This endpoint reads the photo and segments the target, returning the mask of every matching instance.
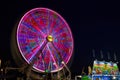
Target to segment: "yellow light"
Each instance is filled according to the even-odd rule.
[[[50,35],[48,35],[47,38],[48,41],[51,42],[53,41],[53,37]]]

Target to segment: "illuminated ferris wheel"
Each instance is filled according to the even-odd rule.
[[[45,72],[46,70],[50,72],[56,72],[62,69],[65,66],[61,63],[63,62],[66,64],[69,62],[71,57],[72,57],[73,49],[73,37],[70,29],[69,26],[62,16],[60,15],[56,12],[50,9],[46,8],[35,8],[24,14],[24,15],[21,19],[17,27],[17,36],[16,34],[18,48],[20,52],[20,54],[25,61],[26,62],[29,64],[32,64],[33,69],[34,69],[38,72]]]

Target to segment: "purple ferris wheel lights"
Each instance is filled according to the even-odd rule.
[[[17,32],[17,41],[18,47],[23,58],[28,64],[33,63],[33,68],[40,72],[45,72],[45,70],[49,70],[51,72],[57,72],[57,71],[62,69],[65,66],[60,62],[63,61],[67,64],[69,61],[72,55],[73,51],[73,37],[70,29],[69,26],[62,16],[60,15],[56,12],[50,9],[46,8],[35,8],[25,13],[25,14],[21,19],[18,25]]]

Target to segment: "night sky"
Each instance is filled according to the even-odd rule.
[[[101,49],[103,52],[103,60],[108,60],[107,55],[108,51],[110,54],[110,60],[113,60],[114,62],[113,53],[115,52],[117,56],[117,60],[119,63],[120,57],[120,7],[119,2],[107,1],[106,2],[104,1],[99,2],[88,0],[89,1],[83,0],[77,0],[79,1],[72,0],[74,1],[66,0],[16,0],[16,2],[9,2],[11,1],[1,2],[0,5],[0,33],[1,37],[0,40],[1,44],[0,49],[0,57],[4,63],[5,62],[8,60],[10,60],[12,65],[14,65],[15,64],[13,58],[12,58],[10,49],[11,49],[10,45],[11,35],[13,29],[15,25],[25,13],[31,9],[38,7],[45,7],[53,10],[57,12],[66,20],[70,27],[73,34],[74,40],[74,48],[73,57],[71,61],[71,66],[70,68],[73,74],[81,74],[81,71],[83,67],[86,67],[86,69],[88,65],[92,65],[92,62],[94,59],[92,55],[92,51],[94,48],[95,52],[95,58],[99,60],[101,60],[100,53]]]

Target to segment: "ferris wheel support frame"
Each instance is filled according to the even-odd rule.
[[[48,42],[51,42],[53,46],[57,52],[59,57],[60,57],[61,61],[61,62],[64,66],[68,72],[69,74],[67,78],[67,80],[71,80],[71,72],[68,67],[67,64],[66,65],[61,55],[60,54],[60,53],[56,47],[55,46],[53,42],[48,40],[45,40],[45,41],[40,49],[36,54],[35,57],[37,58],[34,58],[28,66],[28,70],[26,71],[27,73],[27,80],[29,80],[31,71],[35,61],[36,61],[39,55],[42,54],[42,51]],[[59,65],[57,63],[58,68],[59,70]],[[58,70],[58,76],[60,74]],[[44,60],[43,59],[43,61],[44,61]]]
[[[17,64],[20,68],[22,67],[24,67],[24,69],[22,68],[22,72],[23,70],[25,74],[25,76],[27,72],[27,76],[31,78],[38,78],[36,77],[40,78],[37,76],[40,76],[40,74],[38,74],[39,72],[42,73],[42,72],[44,73],[47,68],[48,72],[49,70],[51,74],[58,73],[66,69],[67,70],[63,72],[69,71],[67,72],[69,72],[69,75],[71,75],[71,73],[68,66],[68,62],[72,54],[72,53],[67,55],[66,57],[68,57],[67,60],[64,60],[65,57],[63,56],[61,51],[59,51],[59,47],[56,47],[60,44],[56,44],[57,42],[56,43],[57,39],[54,44],[53,38],[52,37],[50,41],[49,37],[51,37],[51,36],[55,38],[52,34],[45,35],[47,36],[46,39],[43,39],[43,42],[37,50],[37,51],[33,56],[33,58],[32,56],[28,62],[27,58],[26,60],[25,57],[20,48],[20,44],[19,44],[16,49],[16,47],[17,46],[15,45],[19,43],[16,40],[16,29],[18,34],[18,28],[16,28],[14,33],[13,36],[14,41],[13,43],[14,43],[15,46],[16,51],[15,49],[14,51],[12,48],[12,52],[14,53],[18,53],[16,54],[12,54]],[[49,61],[49,62],[48,66],[44,55],[44,50],[46,50],[46,44],[49,42],[53,48],[54,52],[54,53],[52,52],[48,53],[52,56],[50,57],[51,59]],[[39,62],[39,59],[42,60],[44,69],[38,69],[38,67],[36,67],[35,68],[34,63],[36,63],[37,59]],[[62,17],[63,23],[64,21],[69,31],[69,27],[65,20]],[[38,8],[34,9],[26,13],[24,16],[28,14],[28,13],[33,11],[34,10],[38,10]],[[57,56],[56,60],[58,61],[53,60],[51,60],[55,57]],[[21,22],[23,19],[23,17],[19,24],[19,29],[20,27]],[[61,17],[57,12],[57,16],[61,18]],[[71,47],[72,49],[69,50],[72,50],[68,52],[72,52],[73,47]],[[70,33],[71,37],[69,38],[73,38],[72,37],[71,31]],[[51,10],[50,10],[53,14],[55,12]],[[45,10],[47,8],[41,8]],[[55,67],[56,70],[52,69]],[[73,41],[73,39],[71,39],[69,40]],[[49,48],[48,50],[53,50]],[[64,47],[64,45],[61,46],[63,46],[62,50]],[[15,42],[16,42],[17,43],[15,44],[14,42]],[[70,45],[73,46],[73,44]],[[68,47],[67,47],[65,48],[70,48]],[[44,63],[45,61],[46,63],[46,64]],[[55,53],[56,55],[53,54]],[[53,64],[55,63],[56,65]],[[46,65],[47,67],[44,66]],[[49,10],[48,8],[47,10]],[[24,26],[26,26],[25,24]],[[62,35],[61,37],[63,37]],[[17,58],[18,56],[18,60]],[[19,54],[20,53],[22,54]],[[21,63],[18,63],[19,62]],[[66,76],[66,73],[65,74]]]
[[[60,54],[60,53],[53,43],[52,41],[52,44],[58,53],[59,56],[61,60],[61,62],[69,73],[68,78],[67,76],[68,80],[71,80],[71,72],[67,65],[64,61],[61,55]],[[59,72],[59,71],[58,70],[58,72]]]

